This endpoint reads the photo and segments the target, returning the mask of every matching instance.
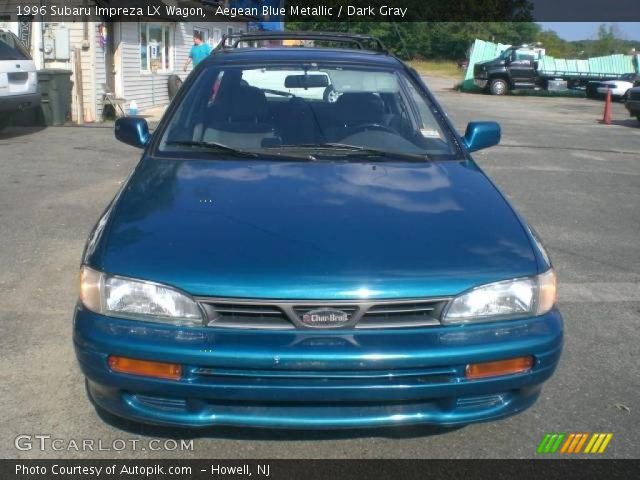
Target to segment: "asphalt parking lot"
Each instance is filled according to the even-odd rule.
[[[621,103],[613,106],[614,125],[601,125],[603,102],[571,98],[497,97],[463,94],[446,89],[451,82],[432,78],[428,82],[460,131],[471,120],[497,120],[503,125],[502,145],[476,154],[475,158],[546,241],[560,278],[560,306],[566,322],[566,344],[562,362],[535,407],[510,419],[448,431],[419,428],[346,432],[300,432],[215,428],[194,432],[145,427],[101,419],[88,400],[72,348],[71,315],[77,295],[77,271],[84,243],[92,226],[138,159],[139,151],[114,141],[112,127],[13,128],[0,135],[0,355],[3,367],[1,373],[0,456],[7,458],[66,457],[341,458],[518,458],[535,456],[535,449],[546,432],[610,432],[614,435],[604,457],[638,457],[640,440],[640,230],[640,123],[630,118]],[[14,440],[19,434],[43,435],[80,442],[89,438],[111,447],[115,439],[194,438],[193,451],[108,450],[88,452],[15,449]]]

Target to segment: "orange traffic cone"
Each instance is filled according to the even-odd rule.
[[[607,91],[604,112],[602,122],[603,123],[608,125],[611,124],[611,91],[609,88]]]

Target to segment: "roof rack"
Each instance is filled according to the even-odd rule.
[[[237,48],[241,42],[272,40],[330,41],[356,45],[358,49],[374,51],[388,54],[388,50],[380,39],[370,35],[334,32],[245,32],[243,33],[225,34],[216,49],[226,49]]]

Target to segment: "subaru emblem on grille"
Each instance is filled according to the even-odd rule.
[[[302,323],[308,327],[319,328],[334,328],[341,327],[347,324],[350,320],[349,315],[345,312],[340,310],[328,308],[321,308],[317,309],[311,310],[302,315]]]

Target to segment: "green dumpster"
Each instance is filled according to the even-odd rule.
[[[71,92],[72,84],[71,79],[72,71],[60,69],[46,69],[37,71],[38,77],[38,88],[41,94],[41,105],[45,124],[49,126],[56,126],[63,125],[69,116],[71,99]]]

